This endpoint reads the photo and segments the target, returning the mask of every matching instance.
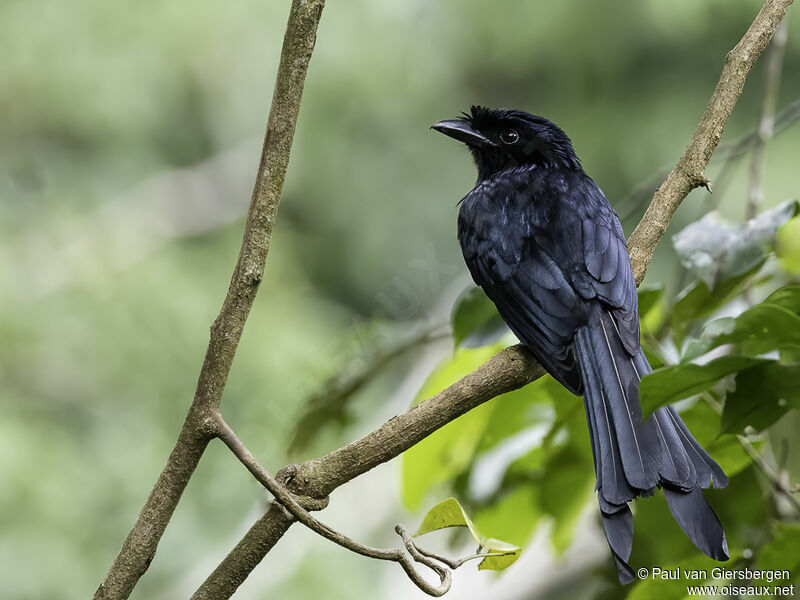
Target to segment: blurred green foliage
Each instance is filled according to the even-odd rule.
[[[671,300],[663,297],[663,287],[641,291],[645,316],[643,338],[651,353],[660,354],[665,365],[642,379],[639,395],[645,415],[664,404],[683,400],[681,414],[698,441],[707,448],[732,480],[726,491],[709,490],[707,494],[727,528],[732,568],[796,564],[800,558],[800,545],[786,550],[791,557],[772,561],[775,547],[787,546],[785,528],[796,528],[800,512],[796,486],[800,473],[788,461],[800,453],[800,441],[783,438],[777,448],[770,443],[771,428],[783,419],[796,424],[800,398],[800,371],[796,361],[800,323],[800,288],[794,275],[779,268],[786,257],[776,258],[773,248],[779,228],[796,226],[787,217],[774,223],[769,238],[749,235],[776,211],[768,210],[737,229],[730,246],[757,266],[731,261],[732,269],[719,269],[710,288],[704,283],[713,299],[718,287],[727,291],[713,311],[699,303],[691,314],[684,305],[682,336],[675,336],[670,313],[680,306],[685,294]],[[580,402],[548,376],[520,390],[498,397],[442,428],[403,455],[403,499],[414,510],[426,496],[441,492],[442,484],[464,502],[478,527],[488,513],[487,524],[523,546],[533,527],[543,515],[551,522],[551,544],[561,554],[573,543],[575,518],[593,497],[593,467]],[[681,530],[670,522],[662,497],[635,502],[633,566],[708,570],[716,564],[693,548]],[[443,360],[422,388],[418,400],[423,400],[473,370],[482,349],[493,355],[504,343],[469,350],[461,349]],[[624,590],[618,590],[610,553],[608,563],[596,573],[619,598],[688,597],[684,577],[674,582],[646,579]],[[706,252],[719,224],[705,217],[673,238],[683,258]],[[477,314],[475,293],[461,294],[453,313],[453,328],[463,338],[471,334],[460,315],[467,310]],[[504,443],[512,449],[495,468],[487,490],[484,466],[491,451]],[[706,323],[708,312],[740,312],[736,317],[726,316]],[[509,444],[526,433],[533,434],[527,445]],[[730,280],[737,280],[740,292],[730,297]],[[528,488],[531,493],[518,503],[520,491]],[[478,330],[487,319],[471,321]],[[691,272],[694,261],[684,260]],[[653,321],[651,310],[661,313]],[[670,356],[680,357],[670,366]]]
[[[86,599],[104,575],[171,448],[193,392],[210,325],[218,309],[235,260],[288,9],[288,2],[143,2],[125,5],[89,0],[67,2],[5,0],[0,5],[0,371],[4,417],[0,423],[0,597]],[[518,107],[549,116],[569,131],[586,168],[615,204],[679,155],[705,106],[725,55],[748,25],[759,2],[618,0],[599,3],[456,0],[331,3],[326,9],[307,84],[280,216],[264,282],[233,367],[224,400],[226,417],[265,465],[274,470],[287,462],[286,446],[307,397],[353,361],[365,361],[411,321],[444,319],[466,276],[455,240],[455,203],[475,178],[466,153],[427,132],[428,125],[477,103]],[[591,463],[580,404],[547,379],[462,418],[476,420],[470,427],[450,426],[465,451],[449,456],[446,471],[403,475],[418,508],[451,486],[483,532],[522,546],[540,523],[553,522],[553,545],[566,549],[591,486]],[[188,597],[264,505],[259,488],[222,448],[211,447],[192,482],[134,598]],[[301,560],[242,587],[240,598],[348,598],[370,595],[388,567],[354,559],[316,541]],[[749,460],[727,447],[738,470],[728,490],[710,494],[729,530],[731,547],[758,549],[792,538]],[[343,427],[321,427],[301,458],[337,447],[391,414],[383,401],[399,388],[413,362],[407,355],[358,390]],[[656,340],[669,339],[671,322],[687,336],[701,338],[694,307],[678,319],[674,296],[691,282],[665,237],[647,279],[665,286],[645,321]],[[638,507],[636,551],[642,562],[701,560],[684,539],[660,529],[665,507],[650,500]],[[765,193],[768,207],[797,196],[796,161],[800,127],[789,127],[769,144]],[[746,278],[756,290],[777,286],[776,277],[796,276],[800,262],[797,219],[779,230],[777,257]],[[754,129],[764,65],[758,64],[725,134],[729,140]],[[471,498],[469,474],[478,461],[509,441],[516,440],[526,451],[504,464],[482,462],[499,483]],[[762,447],[798,467],[789,412],[768,429]],[[714,194],[721,212],[737,222],[743,213],[748,168],[737,165],[725,195]],[[700,303],[717,311],[740,305],[744,279],[729,289],[708,290]],[[681,208],[670,234],[697,220],[708,208],[705,192],[695,191]],[[785,76],[779,106],[800,97],[799,78]],[[799,39],[790,34],[785,73],[797,72]],[[628,232],[645,208],[635,202],[624,207]],[[780,367],[792,365],[797,352],[783,348]],[[389,324],[376,343],[371,319]],[[487,349],[459,350],[455,357],[485,356]],[[413,520],[399,505],[390,508],[396,520]],[[702,441],[710,444],[719,430],[711,427]],[[789,31],[800,31],[796,10]],[[686,419],[706,406],[696,401]]]

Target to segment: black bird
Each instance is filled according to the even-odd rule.
[[[474,280],[494,303],[505,322],[555,379],[576,395],[583,395],[596,475],[596,489],[605,532],[622,584],[635,579],[628,562],[633,542],[633,519],[628,503],[636,497],[652,495],[656,486],[663,488],[670,511],[685,533],[700,550],[716,560],[728,560],[728,549],[722,526],[701,492],[702,488],[727,486],[726,474],[693,437],[673,407],[662,407],[643,421],[638,396],[639,379],[652,370],[640,346],[637,291],[620,222],[601,190],[585,172],[565,132],[547,119],[521,111],[473,106],[469,115],[436,123],[432,128],[468,145],[479,172],[475,187],[462,199],[458,220],[458,236],[466,263]]]

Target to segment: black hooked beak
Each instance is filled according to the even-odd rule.
[[[475,130],[467,123],[461,120],[443,120],[432,125],[431,128],[448,136],[469,145],[474,146],[484,147],[488,146],[493,147],[498,145],[496,143],[481,133]]]

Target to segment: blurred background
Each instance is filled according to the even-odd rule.
[[[289,2],[141,2],[122,5],[94,0],[4,0],[0,4],[0,395],[4,415],[0,423],[0,597],[21,599],[89,597],[107,571],[168,455],[191,400],[211,324],[222,302],[236,257],[268,112]],[[761,5],[758,1],[630,0],[539,2],[460,0],[355,0],[326,6],[309,74],[277,225],[262,286],[235,361],[223,402],[225,417],[269,470],[327,452],[367,432],[409,406],[437,363],[454,356],[447,325],[454,301],[469,283],[455,236],[456,203],[475,181],[467,151],[427,127],[476,103],[519,108],[546,116],[568,131],[587,171],[605,191],[629,235],[641,216],[654,186],[684,149],[717,81],[725,54],[738,41]],[[456,573],[451,598],[621,597],[633,588],[618,588],[591,494],[592,470],[580,399],[551,390],[558,403],[532,403],[512,418],[514,431],[491,432],[508,442],[488,460],[477,461],[478,448],[495,444],[483,428],[464,452],[424,471],[418,456],[387,464],[337,491],[322,519],[367,544],[394,545],[394,523],[416,527],[428,507],[455,493],[489,535],[526,545],[520,561],[498,576],[465,566]],[[269,498],[220,444],[211,444],[133,598],[188,598],[264,509]],[[363,559],[295,526],[241,588],[236,598],[423,598],[397,566]],[[713,182],[725,170],[725,182],[713,196],[697,189],[685,200],[651,265],[646,284],[663,284],[666,306],[690,280],[669,238],[713,208],[734,222],[744,221],[750,164],[744,159],[715,160],[708,171]],[[560,458],[586,473],[573,485],[498,494],[506,467],[535,448],[558,412],[578,409],[574,447]],[[767,146],[763,185],[765,209],[797,196],[800,125],[789,122]],[[665,555],[699,557],[669,518],[660,533],[665,507],[642,502],[632,564],[663,564],[651,541],[669,539]],[[753,490],[742,537],[729,533],[732,549],[746,557],[753,528],[773,528],[773,500],[757,469],[745,461],[737,489]],[[759,124],[765,60],[755,66],[722,141],[739,141]],[[792,10],[777,110],[800,98],[800,11]],[[440,532],[429,544],[463,555],[470,541]],[[331,406],[326,399],[354,380],[358,385]],[[468,355],[477,364],[495,349],[489,345]],[[722,515],[732,524],[746,518],[734,509]]]

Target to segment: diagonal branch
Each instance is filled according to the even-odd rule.
[[[720,140],[725,126],[742,91],[747,75],[758,57],[768,44],[793,0],[766,0],[750,27],[740,41],[726,56],[721,75],[703,116],[682,156],[655,194],[645,214],[628,241],[628,248],[637,284],[642,281],[656,246],[684,198],[696,187],[707,187],[710,191],[710,183],[705,174],[705,168]]]
[[[369,382],[387,368],[392,362],[414,350],[441,339],[451,337],[448,325],[440,323],[432,326],[425,325],[418,331],[400,340],[372,349],[370,357],[356,368],[346,369],[329,378],[313,394],[303,401],[305,407],[292,433],[288,448],[289,454],[305,449],[321,427],[320,424],[330,419],[345,421],[348,401]]]
[[[291,465],[278,472],[275,478],[296,496],[324,499],[335,489],[344,483],[397,456],[444,425],[497,395],[519,388],[544,375],[545,371],[524,347],[518,345],[503,350],[466,377],[405,413],[395,417],[370,434],[323,457],[297,465]],[[291,525],[293,520],[278,503],[273,503],[265,515],[258,521],[196,592],[191,600],[216,600],[230,597]]]
[[[398,549],[384,549],[367,546],[352,539],[315,519],[305,507],[259,463],[218,412],[215,416],[217,435],[248,470],[276,499],[280,504],[294,518],[316,533],[346,549],[369,558],[399,563],[412,581],[425,593],[437,597],[444,595],[450,589],[452,578],[451,572],[469,560],[491,556],[500,556],[506,553],[492,552],[477,554],[456,560],[452,560],[424,550],[418,547],[409,533],[402,525],[397,525],[395,529],[403,540],[406,551]],[[430,584],[416,571],[415,562],[428,567],[438,575],[440,580],[439,586]],[[306,497],[304,502],[316,511],[327,506],[327,498],[321,501]]]
[[[775,115],[782,72],[783,58],[788,36],[788,21],[784,19],[775,34],[766,58],[767,62],[760,118],[757,130],[756,141],[751,160],[750,179],[746,212],[746,218],[751,219],[755,217],[763,200],[764,193],[762,187],[766,143],[774,135]]]
[[[714,154],[713,162],[722,161],[722,166],[715,178],[714,189],[715,204],[719,202],[720,191],[730,179],[730,171],[735,162],[748,152],[752,151],[759,145],[759,126],[756,126],[753,130],[736,140],[720,144]],[[652,195],[670,172],[670,166],[664,166],[652,173],[646,178],[637,183],[631,191],[621,200],[615,203],[615,209],[621,221],[624,221],[639,209]],[[800,119],[800,100],[796,99],[786,105],[773,116],[771,139],[783,132]]]
[[[360,439],[325,456],[281,470],[293,475],[288,485],[292,493],[319,498],[326,498],[334,489],[380,464],[394,458],[447,423],[491,398],[521,387],[543,375],[544,370],[523,346],[513,346],[502,351],[466,377]],[[720,79],[703,116],[686,150],[657,192],[643,218],[627,243],[637,284],[642,281],[656,246],[681,202],[694,187],[710,185],[703,172],[721,137],[725,125],[737,101],[751,67],[769,42],[793,0],[767,0],[740,41],[727,55]],[[267,513],[256,522],[237,545],[200,587],[193,598],[199,600],[229,598],[290,527],[292,520],[274,502]]]
[[[772,488],[776,495],[782,495],[791,505],[795,512],[800,513],[800,501],[795,495],[798,491],[791,488],[786,481],[783,480],[780,474],[775,471],[754,446],[747,435],[737,434],[736,438],[742,448],[752,461],[755,466],[765,477],[770,483]],[[702,397],[706,402],[717,414],[721,416],[723,412],[723,406],[718,397],[710,392],[703,392]]]
[[[95,592],[95,599],[121,600],[128,597],[154,557],[158,543],[204,451],[214,434],[213,417],[218,408],[239,341],[262,278],[290,153],[306,75],[314,45],[324,0],[293,0],[286,31],[263,148],[239,256],[221,311],[211,327],[210,338],[198,381],[194,398],[173,451],[104,581]]]

